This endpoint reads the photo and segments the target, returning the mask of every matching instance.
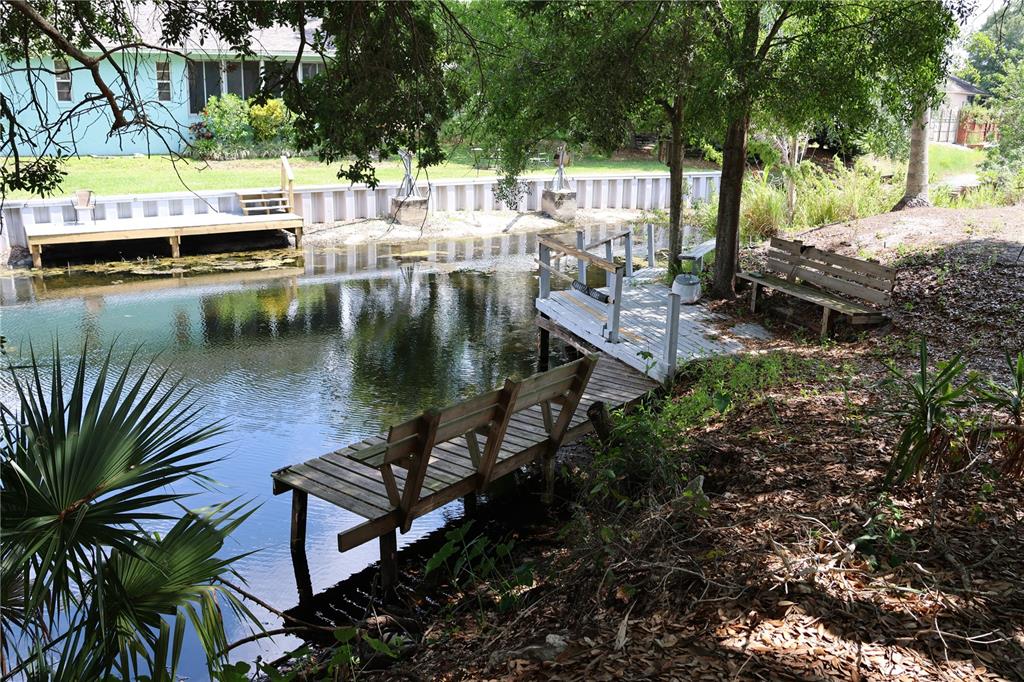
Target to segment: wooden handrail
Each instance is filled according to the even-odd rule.
[[[550,238],[540,237],[538,242],[543,245],[554,251],[558,252],[584,260],[598,268],[613,274],[620,270],[624,270],[624,266],[618,265],[603,258]]]
[[[287,156],[283,155],[280,157],[281,165],[281,192],[287,194],[289,209],[295,212],[294,189],[294,175]]]
[[[607,242],[610,242],[616,239],[633,235],[631,229],[626,229],[621,232],[611,235],[603,239],[598,240],[584,246],[583,249],[588,250],[596,247]]]

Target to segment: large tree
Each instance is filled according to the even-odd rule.
[[[947,7],[929,0],[911,1],[873,0],[857,3],[790,2],[783,0],[753,0],[711,4],[713,45],[724,71],[717,94],[727,120],[723,146],[723,171],[716,230],[717,250],[713,295],[724,298],[733,297],[739,249],[739,220],[750,123],[753,114],[779,118],[791,127],[831,116],[861,120],[870,115],[878,101],[901,112],[907,121],[911,112],[904,103],[932,96],[943,72],[946,46],[956,30],[955,14]]]
[[[340,163],[338,177],[375,184],[373,165],[379,153],[395,153],[400,147],[414,150],[422,167],[444,160],[437,134],[457,104],[458,94],[450,67],[451,51],[465,38],[448,7],[441,1],[408,3],[373,1],[355,3],[188,0],[92,0],[85,2],[13,0],[0,4],[0,75],[14,85],[17,97],[0,96],[0,197],[15,189],[47,195],[60,187],[63,159],[76,154],[74,127],[87,115],[104,114],[110,136],[145,135],[157,153],[175,153],[190,143],[182,137],[188,123],[153,115],[167,108],[144,93],[139,85],[150,80],[140,75],[147,53],[185,54],[215,40],[243,58],[254,54],[254,36],[259,30],[281,25],[295,30],[301,42],[297,55],[283,68],[265,75],[265,94],[283,91],[287,106],[295,112],[300,145],[317,153],[324,162]],[[94,87],[67,109],[48,107],[40,77],[52,69],[50,58],[66,59],[72,72],[81,72]],[[324,67],[320,76],[299,82],[300,58],[319,55]],[[139,25],[154,18],[160,39],[154,40],[149,26]]]
[[[499,168],[503,176],[504,199],[516,203],[517,179],[539,141],[561,139],[573,143],[588,143],[608,153],[622,146],[633,130],[657,130],[667,146],[667,158],[670,174],[670,255],[675,261],[681,249],[681,219],[684,196],[683,163],[688,134],[708,113],[701,106],[701,80],[708,71],[699,66],[704,6],[697,3],[650,2],[642,3],[583,2],[519,4],[500,2],[476,2],[464,7],[460,18],[478,41],[473,57],[465,61],[467,83],[476,85],[479,71],[483,74],[477,96],[461,116],[458,127],[469,139],[501,149]]]

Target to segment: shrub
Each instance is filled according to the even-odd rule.
[[[220,97],[214,96],[209,99],[203,113],[203,120],[207,128],[213,135],[219,145],[227,147],[245,145],[252,142],[254,138],[253,133],[249,120],[249,106],[246,101],[233,94],[228,94]]]
[[[888,366],[890,378],[886,383],[896,395],[896,401],[892,414],[901,424],[901,433],[889,466],[885,484],[902,483],[921,475],[948,469],[964,456],[965,429],[956,411],[969,405],[968,394],[974,377],[963,378],[967,364],[958,355],[949,361],[940,363],[934,372],[930,367],[926,342],[922,338],[919,349],[919,365],[916,372],[906,374],[892,363]]]
[[[249,108],[249,122],[256,142],[283,141],[290,138],[291,113],[285,106],[282,99],[269,99],[263,104],[251,104]]]

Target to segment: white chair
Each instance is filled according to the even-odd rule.
[[[72,204],[76,212],[76,223],[94,222],[94,217],[93,213],[95,206],[95,196],[93,191],[89,190],[76,190]]]

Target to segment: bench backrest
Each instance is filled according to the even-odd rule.
[[[544,422],[552,451],[560,445],[595,365],[597,356],[588,356],[569,364],[533,375],[521,381],[507,380],[502,388],[485,393],[441,410],[429,410],[417,417],[392,427],[389,432],[380,469],[391,500],[403,512],[402,529],[406,531],[417,514],[416,507],[434,445],[465,436],[481,487],[488,483],[510,419],[516,413],[541,404],[544,415]],[[393,464],[407,469],[405,486],[399,492],[394,475]],[[552,416],[550,403],[561,405],[556,418]],[[476,436],[483,436],[482,444]]]
[[[889,305],[896,278],[896,269],[871,261],[862,260],[819,249],[796,241],[772,238],[767,256],[768,269],[781,273],[790,281],[801,280],[843,297],[853,297],[881,307]]]

